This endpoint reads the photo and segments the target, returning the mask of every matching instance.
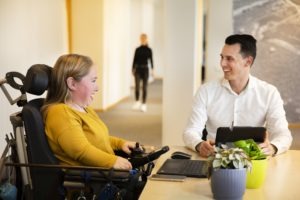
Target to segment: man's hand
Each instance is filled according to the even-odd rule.
[[[268,141],[270,140],[265,140],[265,142],[260,144],[259,145],[259,146],[264,154],[268,156],[272,156],[276,154],[277,150],[277,148]]]
[[[208,140],[207,141],[203,141],[197,145],[196,149],[199,153],[201,157],[207,157],[213,154],[214,152],[214,146],[215,142]]]
[[[268,131],[266,134],[266,138],[264,142],[260,144],[259,145],[259,146],[264,154],[268,156],[272,156],[276,154],[277,153],[277,149],[276,146],[272,145],[269,140],[268,137],[269,139],[268,135],[269,137]]]

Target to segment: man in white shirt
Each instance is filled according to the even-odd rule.
[[[250,75],[250,70],[256,56],[256,39],[250,35],[243,34],[241,35],[237,34],[226,37],[225,44],[220,54],[221,58],[220,63],[225,77],[221,80],[204,84],[198,90],[194,98],[194,103],[191,115],[187,126],[183,134],[183,140],[188,147],[199,152],[201,156],[206,157],[215,151],[213,147],[217,129],[218,127],[243,126],[265,126],[267,129],[268,136],[264,143],[259,144],[263,152],[268,155],[273,155],[282,153],[289,149],[292,139],[286,118],[282,99],[277,89],[273,86]],[[207,135],[207,140],[202,139],[202,131],[206,127]]]

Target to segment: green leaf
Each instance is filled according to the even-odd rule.
[[[239,163],[241,163],[237,160],[235,160],[234,159],[233,164],[235,168],[239,168]]]
[[[241,156],[239,154],[235,154],[236,159],[239,161],[241,160]]]
[[[216,159],[217,157],[217,159],[222,157],[221,154],[217,153],[215,156]]]
[[[248,167],[252,164],[248,162],[249,157],[248,156],[248,155],[243,149],[239,148],[229,148],[226,146],[222,146],[225,148],[215,148],[216,153],[213,155],[209,157],[209,161],[211,167],[216,169],[221,168],[229,169],[240,168],[250,168]]]
[[[220,168],[221,166],[221,161],[219,160],[214,160],[212,166],[213,164],[213,168]]]
[[[247,140],[240,140],[234,143],[235,146],[243,149],[248,156],[253,160],[259,159],[263,159],[266,158],[266,155],[263,154],[260,148],[257,144],[253,139],[249,139]]]
[[[235,142],[234,141],[234,145],[237,147],[238,147],[242,148],[247,146],[247,142],[244,140],[240,140]]]

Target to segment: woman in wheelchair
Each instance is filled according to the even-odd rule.
[[[130,170],[132,167],[131,163],[126,159],[115,155],[114,150],[121,150],[130,155],[130,148],[134,148],[136,143],[119,138],[110,136],[107,127],[101,120],[93,109],[89,106],[93,100],[95,92],[98,92],[96,67],[93,62],[89,57],[75,54],[69,54],[59,57],[52,71],[50,84],[45,102],[42,110],[47,138],[50,146],[53,152],[61,164],[68,165],[94,166],[106,168],[110,168]]]

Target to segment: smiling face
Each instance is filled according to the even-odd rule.
[[[220,64],[224,73],[224,78],[230,82],[239,81],[237,82],[242,82],[248,78],[250,71],[250,67],[254,59],[250,56],[243,57],[240,53],[240,44],[236,44],[230,45],[225,44],[220,55],[221,57]]]
[[[69,77],[68,82],[69,87],[71,92],[71,102],[72,102],[82,107],[85,107],[91,104],[93,100],[95,94],[98,90],[98,86],[96,82],[97,78],[97,74],[96,67],[93,65],[90,69],[87,75],[83,76],[81,80],[77,81],[75,80],[71,77]]]

